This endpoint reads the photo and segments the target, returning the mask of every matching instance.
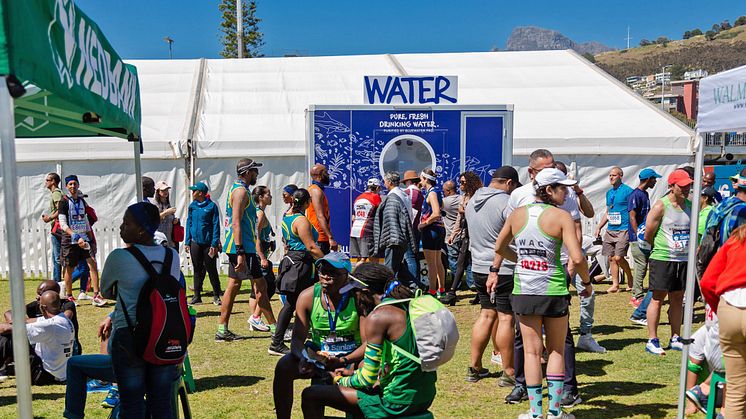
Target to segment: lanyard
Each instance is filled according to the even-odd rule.
[[[333,317],[329,309],[330,307],[328,296],[326,292],[323,293],[327,307],[327,313],[329,322],[330,332],[331,335],[335,335],[337,321],[341,312],[345,305],[350,294],[348,293],[343,294],[341,299],[340,299],[339,303],[335,309],[335,314]]]
[[[249,185],[246,184],[243,180],[239,179],[237,179],[237,182],[243,186],[247,191],[250,191]]]
[[[80,200],[79,198],[77,203],[76,200],[71,197],[69,197],[68,201],[72,204],[73,210],[75,214],[73,215],[84,215],[85,213],[85,204],[83,203],[81,199]]]
[[[322,190],[326,189],[325,188],[325,185],[320,182],[314,180],[313,179],[312,184],[316,185]]]
[[[611,193],[612,191],[610,198],[611,203],[609,207],[609,209],[613,209],[613,208],[615,204],[615,198],[618,191],[621,186],[620,184],[620,186],[616,188],[612,188]]]

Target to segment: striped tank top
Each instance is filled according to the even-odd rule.
[[[547,235],[540,227],[539,220],[544,212],[551,205],[543,204],[528,204],[527,209],[527,222],[514,238],[514,242],[516,247],[517,259],[514,276],[514,295],[564,296],[569,294],[563,266],[560,259],[561,255],[562,240]]]
[[[244,182],[236,181],[231,187],[226,202],[226,216],[224,224],[226,231],[225,243],[223,247],[223,252],[229,254],[235,254],[236,252],[232,222],[234,216],[240,216],[241,234],[241,243],[244,248],[246,254],[252,253],[256,255],[255,233],[257,217],[257,208],[251,196],[251,192]],[[233,193],[240,188],[244,189],[248,195],[247,206],[241,209],[233,209],[231,200]]]

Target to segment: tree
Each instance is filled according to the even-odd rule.
[[[741,16],[737,18],[738,19],[734,22],[734,26],[739,26],[746,25],[746,16]]]
[[[639,42],[639,46],[644,47],[644,46],[648,46],[652,44],[648,39],[643,39]]]
[[[674,64],[670,67],[669,71],[671,75],[671,80],[679,80],[683,79],[684,74],[687,70],[687,68],[680,64]]]
[[[720,23],[720,30],[723,31],[728,30],[732,28],[732,26],[727,19]]]
[[[670,41],[669,40],[668,38],[664,36],[659,36],[655,41],[656,44],[666,44]]]
[[[712,30],[708,30],[705,34],[705,38],[709,41],[712,41],[715,37],[717,34],[716,32]]]
[[[586,52],[581,55],[589,61],[589,62],[594,63],[596,62],[594,55],[589,52]]]
[[[716,35],[720,30],[720,25],[718,24],[714,24],[713,23],[712,30]]]
[[[691,37],[702,35],[703,35],[703,32],[699,29],[697,28],[691,31]]]
[[[682,37],[684,40],[689,39],[692,35],[691,36],[691,31],[687,30],[688,31],[685,31]]]
[[[256,0],[240,0],[243,2],[242,9],[242,24],[243,58],[263,57],[261,49],[264,44],[263,35],[259,28],[259,24],[262,20],[256,16],[256,11],[257,7]],[[236,0],[220,0],[219,9],[222,14],[222,21],[220,26],[221,40],[224,49],[219,54],[225,58],[237,58]]]

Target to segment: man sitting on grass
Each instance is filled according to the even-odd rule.
[[[273,387],[273,395],[277,418],[290,418],[293,399],[293,382],[297,379],[326,379],[328,385],[332,382],[328,372],[356,365],[363,359],[365,347],[361,345],[365,340],[364,329],[365,317],[359,316],[356,309],[357,301],[351,292],[343,289],[347,285],[351,266],[349,259],[344,253],[332,252],[316,262],[319,278],[319,282],[303,291],[298,298],[296,308],[296,315],[289,354],[283,356],[278,362],[275,368]]]

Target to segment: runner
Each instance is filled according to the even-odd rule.
[[[648,268],[649,249],[643,240],[638,240],[638,235],[644,232],[645,221],[650,208],[650,202],[648,190],[653,188],[656,184],[661,175],[651,168],[644,168],[639,175],[639,184],[629,196],[627,205],[629,213],[629,239],[634,265],[632,296],[630,298],[630,302],[633,306],[638,307],[642,301],[645,294],[643,284]]]
[[[350,235],[350,256],[356,258],[361,262],[368,262],[366,261],[378,262],[378,251],[374,248],[373,227],[375,214],[382,200],[379,194],[381,187],[381,183],[379,179],[374,177],[367,181],[367,191],[359,195],[354,201],[353,206],[352,225]]]
[[[265,213],[265,208],[272,204],[272,196],[270,190],[265,186],[256,186],[252,192],[252,199],[257,207],[257,227],[260,247],[257,255],[259,256],[262,274],[266,282],[267,290],[267,298],[270,299],[274,295],[276,290],[275,277],[272,263],[268,258],[275,249],[276,245],[274,239],[275,234],[269,221]],[[251,330],[274,333],[275,324],[265,324],[261,319],[261,310],[257,303],[255,286],[252,286],[249,303],[251,315],[248,321]]]
[[[289,184],[284,186],[282,190],[282,194],[283,202],[289,206],[285,211],[287,214],[291,209],[293,205],[293,193],[299,188],[294,184]]]
[[[653,247],[650,259],[649,287],[653,292],[652,299],[647,309],[648,339],[645,350],[653,355],[666,355],[660,344],[657,331],[663,299],[668,295],[669,301],[669,321],[672,333],[669,348],[675,350],[683,350],[683,344],[679,335],[683,317],[683,299],[685,287],[688,255],[691,202],[687,199],[693,181],[683,169],[677,169],[668,176],[669,193],[654,204],[647,218],[644,239]]]
[[[246,158],[239,160],[237,167],[237,174],[238,178],[231,187],[226,202],[226,218],[224,226],[227,230],[223,251],[229,256],[229,278],[221,306],[221,311],[215,340],[219,342],[235,340],[237,336],[228,329],[228,325],[234,301],[239,292],[243,279],[250,279],[255,287],[258,304],[262,312],[272,325],[275,321],[267,295],[267,286],[262,274],[257,252],[258,244],[257,217],[256,206],[251,198],[249,186],[255,184],[262,163]]]
[[[590,295],[592,290],[587,264],[576,236],[574,222],[568,213],[555,207],[564,204],[567,193],[567,186],[573,186],[577,181],[570,180],[558,169],[549,168],[541,170],[535,177],[536,203],[518,209],[511,214],[501,232],[496,244],[498,251],[504,258],[516,262],[513,293],[511,297],[511,305],[518,318],[524,343],[526,384],[531,408],[529,412],[518,417],[524,419],[542,417],[542,379],[541,358],[543,346],[542,339],[542,326],[546,337],[546,347],[548,358],[546,373],[549,397],[549,418],[574,418],[574,415],[564,413],[561,409],[564,375],[564,344],[568,327],[569,295],[565,273],[560,261],[561,248],[564,243],[584,286],[581,294]],[[496,280],[489,283],[489,292],[496,291]],[[515,238],[516,251],[510,248],[510,243]]]
[[[443,204],[442,194],[436,184],[437,179],[434,170],[427,168],[421,174],[421,186],[425,189],[421,221],[418,226],[421,236],[423,250],[428,268],[429,293],[439,298],[445,291],[445,270],[440,255],[445,243],[445,228],[442,221],[441,208]]]
[[[361,344],[367,340],[364,332],[365,318],[356,312],[357,298],[349,292],[340,292],[347,283],[351,267],[349,259],[344,253],[332,252],[315,262],[319,275],[319,282],[301,292],[297,301],[296,318],[291,341],[291,352],[284,355],[278,362],[275,368],[273,387],[273,395],[277,418],[290,418],[293,400],[293,382],[298,379],[318,379],[330,385],[331,379],[329,373],[338,368],[358,364],[363,358],[365,347]]]
[[[607,289],[607,293],[615,293],[619,291],[619,277],[620,269],[625,273],[628,288],[632,288],[633,275],[626,259],[627,251],[629,247],[629,233],[630,225],[629,220],[628,199],[634,190],[622,182],[623,172],[620,167],[613,167],[609,173],[609,181],[612,187],[606,192],[606,212],[602,217],[596,229],[596,237],[600,237],[602,228],[608,224],[603,240],[603,247],[602,254],[610,259],[612,286]]]
[[[285,355],[291,350],[283,343],[286,332],[296,307],[298,297],[300,293],[313,284],[313,260],[325,256],[315,241],[318,239],[318,233],[305,216],[306,209],[310,204],[310,195],[307,190],[301,188],[292,193],[293,205],[283,218],[282,227],[282,234],[286,249],[286,254],[281,261],[278,270],[277,288],[279,293],[285,296],[285,302],[278,315],[277,328],[274,333],[268,353],[272,355]]]
[[[319,233],[318,243],[324,254],[328,254],[331,250],[336,251],[338,248],[337,244],[332,235],[330,220],[329,203],[324,191],[325,187],[329,185],[330,181],[330,176],[326,166],[318,163],[310,169],[310,175],[313,183],[307,188],[311,196],[311,204],[306,212],[306,216]]]
[[[437,372],[422,372],[421,365],[393,348],[395,346],[418,357],[417,347],[406,304],[393,304],[375,307],[388,297],[399,299],[412,297],[412,291],[396,281],[392,271],[382,265],[366,263],[357,267],[353,275],[362,282],[354,281],[355,293],[359,315],[369,314],[364,326],[366,334],[365,358],[362,367],[354,372],[347,370],[336,374],[333,381],[339,386],[309,386],[302,392],[304,418],[323,418],[326,405],[341,410],[357,418],[383,418],[411,416],[426,412],[435,399]]]

